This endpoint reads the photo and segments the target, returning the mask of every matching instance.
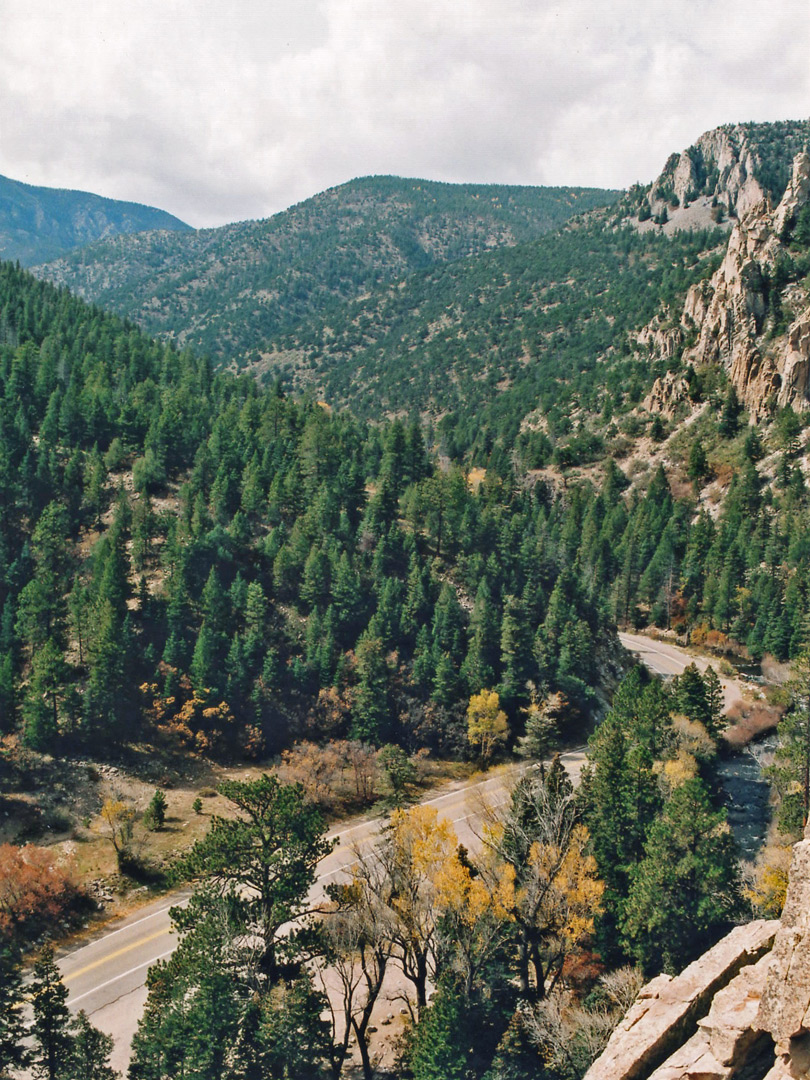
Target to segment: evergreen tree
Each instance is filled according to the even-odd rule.
[[[71,1055],[70,1014],[66,1004],[68,993],[55,962],[52,946],[45,946],[34,965],[30,991],[33,1014],[32,1030],[35,1046],[32,1055],[34,1073],[38,1080],[63,1080]]]
[[[282,928],[293,924],[306,906],[308,890],[314,880],[317,863],[333,846],[324,838],[325,828],[319,812],[306,801],[301,785],[282,785],[275,777],[265,775],[253,782],[224,781],[218,789],[241,816],[231,820],[213,817],[209,832],[180,862],[180,871],[209,881],[216,895],[227,897],[229,906],[244,931],[256,939],[249,947],[258,960],[258,970],[273,980],[279,975],[279,950],[284,951],[287,936],[281,933]],[[194,941],[196,917],[205,910],[210,895],[201,892],[198,904],[185,910],[175,909],[173,915],[182,933]]]
[[[42,752],[54,751],[59,737],[59,705],[64,693],[68,671],[61,649],[50,639],[34,653],[30,680],[23,706],[23,738],[27,746]]]
[[[25,1042],[26,1027],[24,1013],[24,999],[22,985],[21,958],[18,949],[9,941],[0,941],[0,1080],[11,1080],[12,1073],[25,1067],[29,1058],[29,1052]]]
[[[527,703],[528,697],[527,684],[532,674],[532,661],[531,638],[524,607],[521,601],[513,596],[509,596],[506,601],[501,629],[500,652],[501,680],[498,689],[501,702],[507,710],[513,710]]]
[[[691,720],[700,722],[709,728],[712,722],[711,713],[704,679],[693,662],[686,667],[681,675],[677,677],[675,685],[675,698],[678,709]]]
[[[718,430],[724,438],[731,438],[737,433],[741,408],[736,389],[732,383],[725,398],[720,420],[718,426]]]
[[[470,1080],[471,1076],[480,1075],[481,1035],[470,1011],[469,1004],[457,988],[450,982],[444,982],[436,992],[430,1005],[424,1012],[414,1032],[408,1056],[411,1072],[415,1080]]]
[[[495,683],[499,659],[500,629],[498,623],[498,613],[493,603],[487,580],[483,578],[478,587],[471,617],[469,632],[469,645],[462,669],[462,675],[470,692],[475,693]]]
[[[71,1036],[71,1045],[67,1070],[70,1080],[115,1080],[119,1080],[120,1074],[110,1067],[109,1059],[114,1047],[113,1038],[93,1026],[84,1011],[80,1011],[72,1025]]]
[[[631,872],[631,885],[622,924],[624,947],[650,975],[662,964],[665,971],[676,973],[713,944],[725,933],[738,913],[740,900],[735,846],[722,811],[714,811],[702,780],[695,778],[686,781],[675,789],[660,818],[651,825],[643,860]]]
[[[389,692],[389,673],[382,645],[378,638],[364,636],[358,644],[356,652],[358,681],[351,734],[353,739],[378,745],[385,741],[392,727],[391,706]]]

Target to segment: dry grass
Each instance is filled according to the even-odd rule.
[[[104,901],[104,918],[123,914],[161,889],[161,874],[177,857],[205,835],[213,815],[229,816],[230,804],[215,791],[222,779],[251,780],[276,767],[272,760],[249,765],[223,766],[194,755],[179,756],[148,744],[129,747],[127,760],[115,764],[83,761],[57,763],[46,757],[19,750],[12,784],[5,785],[0,816],[0,843],[33,841],[68,861],[76,882]],[[135,881],[120,875],[108,828],[100,812],[105,798],[119,799],[137,812],[133,852],[145,870],[144,881]],[[470,764],[423,759],[419,762],[417,788],[422,793],[467,779],[473,771]],[[157,786],[163,790],[168,804],[164,828],[150,832],[140,820]],[[193,809],[198,796],[203,801],[200,814]],[[10,746],[5,746],[6,755],[13,755]],[[336,820],[339,809],[329,816]]]
[[[775,684],[783,687],[791,678],[791,665],[779,661],[769,654],[765,654],[761,662],[761,667],[762,673],[767,682]]]

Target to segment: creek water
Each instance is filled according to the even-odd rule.
[[[765,838],[770,817],[770,785],[763,775],[763,767],[771,762],[778,738],[773,733],[759,740],[750,747],[721,760],[718,770],[722,782],[728,822],[744,860],[753,860],[759,852]]]

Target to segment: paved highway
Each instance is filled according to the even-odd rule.
[[[68,1005],[75,1011],[85,1010],[97,1026],[113,1036],[116,1044],[112,1062],[115,1068],[125,1069],[129,1058],[129,1047],[146,998],[145,978],[149,967],[158,960],[170,955],[177,942],[170,925],[169,910],[186,899],[187,894],[181,891],[141,908],[137,913],[118,922],[94,940],[68,953],[60,959],[59,964],[69,995]],[[474,831],[482,796],[489,802],[499,802],[521,767],[514,767],[486,780],[460,786],[423,801],[437,809],[441,817],[453,823],[460,842],[472,850],[479,843]],[[331,832],[337,842],[335,848],[320,864],[315,897],[322,896],[324,886],[331,883],[354,862],[354,847],[372,843],[381,821],[374,819]],[[578,776],[585,759],[584,748],[566,753],[562,758],[574,779]]]
[[[639,634],[629,634],[620,632],[618,636],[625,648],[636,656],[649,670],[666,678],[681,674],[690,663],[694,663],[700,671],[705,671],[710,665],[710,661],[700,656],[694,656],[684,649],[664,641],[655,640]],[[721,677],[720,681],[723,688],[726,712],[735,703],[742,700],[742,694],[737,682]]]
[[[114,1067],[124,1069],[128,1061],[130,1043],[146,998],[145,978],[149,967],[158,960],[170,955],[176,943],[169,920],[169,907],[183,902],[187,894],[179,892],[143,907],[135,914],[118,922],[90,942],[66,954],[59,963],[69,994],[69,1005],[73,1010],[84,1009],[96,1025],[115,1037]],[[473,850],[478,842],[473,827],[482,794],[490,801],[498,801],[517,771],[517,767],[478,783],[461,785],[424,801],[438,809],[440,815],[453,823],[461,843]],[[679,674],[693,660],[703,670],[709,663],[667,643],[652,640],[641,635],[619,634],[621,642],[651,670],[664,676]],[[337,847],[321,862],[318,882],[320,891],[353,863],[353,848],[372,842],[379,827],[379,820],[371,820],[333,831]],[[566,766],[576,778],[584,761],[584,749],[562,755]],[[742,696],[734,683],[722,679],[727,706]]]

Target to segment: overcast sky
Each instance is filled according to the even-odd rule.
[[[450,181],[621,186],[656,176],[669,153],[689,145],[706,129],[726,122],[810,117],[810,2],[804,0],[563,0],[150,0],[0,0],[0,173],[28,183],[75,188],[158,206],[199,227],[271,214],[332,185],[363,175],[386,173]]]

